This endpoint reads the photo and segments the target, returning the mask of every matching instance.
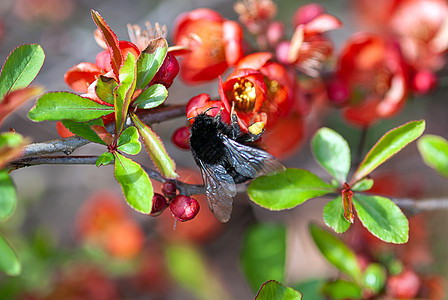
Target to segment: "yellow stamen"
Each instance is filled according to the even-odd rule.
[[[233,90],[233,94],[234,98],[235,108],[240,111],[248,112],[252,111],[255,105],[256,95],[256,91],[253,83],[245,79],[240,79],[234,83]]]

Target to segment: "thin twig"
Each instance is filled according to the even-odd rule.
[[[391,200],[401,208],[407,212],[411,214],[415,214],[426,211],[432,211],[443,210],[448,209],[448,198],[431,198],[418,200],[406,198],[391,198]]]
[[[44,165],[42,164],[53,165],[61,164],[66,165],[95,165],[98,158],[98,156],[39,156],[37,157],[31,157],[21,158],[11,163],[14,169],[17,169],[29,166]],[[391,198],[392,201],[409,214],[415,214],[426,211],[434,211],[444,209],[448,209],[448,198],[433,198],[418,200],[406,198]],[[191,195],[204,194],[205,192],[204,185],[190,184],[177,180],[172,180],[172,182],[176,184],[180,194],[189,196]],[[142,166],[150,178],[151,178],[160,182],[164,182],[167,180],[158,172],[148,167]]]
[[[43,165],[45,164],[58,165],[62,164],[67,165],[80,165],[78,164],[87,165],[95,165],[95,164],[99,156],[38,156],[34,157],[27,157],[18,159],[10,163],[15,169],[17,169],[29,166]]]
[[[44,165],[95,165],[97,160],[99,156],[36,156],[34,157],[27,157],[18,159],[10,163],[10,164],[14,170],[30,166]],[[172,182],[176,184],[180,194],[189,196],[191,195],[204,194],[205,190],[203,185],[190,184],[177,180],[172,180]],[[143,166],[141,167],[145,170],[149,177],[162,183],[167,180],[157,171],[147,167]]]
[[[367,138],[369,127],[368,125],[364,126],[363,126],[361,130],[361,134],[357,152],[356,155],[355,164],[358,165],[361,163],[361,160],[366,143],[367,142]]]

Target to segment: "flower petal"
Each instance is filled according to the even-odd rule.
[[[227,60],[228,65],[235,65],[243,56],[242,42],[243,36],[243,30],[241,26],[237,22],[233,21],[223,21],[223,36],[225,52],[226,62]]]
[[[90,84],[96,80],[99,75],[103,74],[103,71],[96,65],[92,63],[88,62],[84,62],[76,65],[71,68],[65,73],[64,78],[65,81],[70,88],[77,92],[85,93]]]
[[[331,15],[327,14],[321,14],[315,18],[305,25],[305,30],[306,34],[310,34],[323,33],[332,30],[340,28],[342,26],[342,22],[337,18]]]
[[[236,66],[237,69],[246,68],[257,70],[261,69],[266,62],[272,58],[272,53],[266,52],[258,52],[256,53],[250,54],[244,57],[240,60]]]

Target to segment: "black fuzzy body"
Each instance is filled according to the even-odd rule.
[[[225,142],[222,138],[223,135],[245,145],[252,146],[253,148],[253,143],[247,141],[249,135],[237,132],[229,125],[217,119],[206,114],[200,114],[194,118],[195,120],[191,128],[190,147],[194,158],[197,164],[200,165],[198,161],[200,161],[209,165],[220,165],[224,167],[227,172],[233,179],[235,183],[243,183],[253,178],[244,176],[238,173],[227,158],[228,153]]]
[[[190,131],[190,147],[196,163],[201,169],[206,194],[209,207],[219,221],[226,222],[230,219],[232,209],[233,197],[237,194],[236,184],[245,182],[258,176],[271,174],[286,169],[277,159],[254,145],[254,142],[261,136],[249,133],[242,134],[235,114],[231,115],[232,121],[231,125],[221,122],[220,116],[214,117],[202,113],[196,116]]]

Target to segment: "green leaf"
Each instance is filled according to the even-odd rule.
[[[310,232],[313,239],[318,248],[325,258],[339,270],[344,273],[350,276],[354,280],[360,280],[362,272],[355,255],[346,245],[326,230],[325,230],[314,224],[310,224],[309,227]]]
[[[134,101],[134,106],[138,106],[138,108],[147,109],[153,108],[158,106],[162,104],[166,99],[168,95],[168,92],[165,86],[161,84],[154,84],[149,87],[140,94]]]
[[[318,130],[318,131],[313,138],[311,143],[313,154],[320,165],[341,184],[345,182],[350,168],[351,161],[349,145],[345,139],[338,133],[331,129],[325,127]]]
[[[122,151],[127,154],[134,155],[138,154],[141,150],[141,144],[139,141],[139,135],[137,129],[132,126],[127,128],[127,129],[123,131],[118,140],[117,146],[118,150]]]
[[[114,154],[115,158],[115,172],[114,174],[116,179],[120,184],[127,202],[131,207],[140,212],[146,214],[150,214],[152,207],[153,190],[151,182],[147,174],[138,163],[115,152]]]
[[[285,286],[274,280],[271,280],[264,283],[260,288],[255,298],[257,300],[302,300],[302,294],[292,288]]]
[[[114,94],[115,120],[116,118],[116,134],[120,134],[123,129],[124,124],[128,111],[129,106],[135,89],[136,72],[136,68],[135,58],[133,54],[129,53],[123,65],[119,71],[119,86],[115,89]]]
[[[95,91],[98,97],[102,100],[108,103],[113,105],[114,103],[114,90],[118,85],[118,84],[115,79],[107,77],[100,75],[98,79],[96,87],[95,86]]]
[[[12,276],[16,276],[20,274],[21,270],[21,264],[16,254],[9,244],[7,242],[1,235],[0,238],[0,270],[7,274],[8,275]]]
[[[332,228],[335,232],[339,233],[343,233],[350,227],[351,223],[344,217],[344,213],[343,204],[341,196],[339,196],[334,199],[326,204],[323,211],[323,218],[326,225]]]
[[[252,290],[256,292],[262,284],[268,280],[274,279],[280,282],[284,282],[285,276],[286,248],[286,230],[283,225],[275,224],[262,224],[253,226],[247,231],[243,240],[243,244],[241,252],[241,267]]]
[[[167,53],[167,41],[163,38],[159,38],[151,41],[145,50],[141,52],[137,62],[137,80],[136,89],[143,89],[150,83],[154,76],[162,65]]]
[[[248,190],[248,194],[252,201],[261,206],[271,210],[280,210],[292,208],[312,198],[324,195],[332,192],[336,192],[335,188],[321,180],[318,176],[306,170],[289,168],[284,172],[268,176],[264,176],[254,179],[249,186]]]
[[[159,171],[163,177],[171,179],[178,177],[177,173],[175,171],[175,163],[168,154],[163,143],[158,135],[147,125],[140,120],[135,114],[131,114],[131,117],[134,123],[137,128],[140,135],[143,143],[147,152],[152,160],[154,164]]]
[[[368,175],[379,166],[401,150],[407,145],[419,137],[425,131],[425,123],[424,119],[419,121],[412,121],[391,130],[382,136],[374,146],[367,154],[361,163],[353,176],[351,183],[353,184],[362,179]]]
[[[12,182],[7,170],[1,170],[0,173],[0,221],[1,221],[12,215],[16,206],[17,199],[15,187]]]
[[[206,262],[200,252],[195,248],[189,245],[184,245],[177,244],[165,246],[165,255],[167,262],[167,266],[169,271],[173,277],[181,286],[195,295],[197,299],[205,300],[212,299],[228,299],[229,297],[213,273],[207,267]]]
[[[108,48],[108,50],[111,55],[111,64],[114,74],[118,77],[118,71],[122,65],[124,59],[122,55],[121,49],[119,47],[119,43],[116,34],[112,31],[108,25],[99,13],[95,10],[91,10],[92,17],[98,28],[100,30]]]
[[[362,299],[362,290],[359,286],[352,282],[344,280],[336,280],[336,281],[325,284],[322,289],[322,292],[327,295],[332,299]]]
[[[95,119],[87,122],[76,122],[69,120],[63,120],[62,123],[69,131],[77,135],[93,142],[106,145],[106,143],[99,137],[95,131],[91,129],[91,126],[96,125],[100,126],[104,126],[103,120],[100,117],[99,119]]]
[[[448,177],[448,141],[441,136],[431,135],[427,134],[420,138],[418,142],[418,149],[425,163],[432,168],[436,170],[439,174],[443,176]]]
[[[72,93],[64,92],[50,92],[41,96],[37,101],[34,107],[29,111],[28,116],[32,121],[55,121],[67,119],[76,122],[86,122],[114,112],[114,108],[106,105],[102,105],[87,98],[84,98]]]
[[[370,178],[363,178],[363,179],[354,184],[351,189],[353,190],[351,191],[358,191],[358,192],[362,191],[366,191],[371,189],[374,183],[374,180]]]
[[[381,292],[384,287],[386,281],[387,275],[385,268],[381,265],[376,263],[370,263],[364,272],[363,280],[364,286],[368,288],[377,294],[377,293]]]
[[[398,244],[406,243],[408,240],[408,233],[409,229],[408,220],[397,205],[387,198],[379,196],[371,196],[354,193],[353,201],[358,217],[362,223],[373,235],[386,242]]]
[[[106,153],[101,154],[98,158],[96,162],[96,165],[97,167],[109,165],[114,159],[114,158],[113,154],[109,152],[104,152]]]
[[[14,49],[8,57],[3,66],[0,78],[0,99],[2,99],[7,93],[18,89],[27,87],[35,78],[43,65],[45,58],[44,52],[41,46],[37,44],[25,44]]]

